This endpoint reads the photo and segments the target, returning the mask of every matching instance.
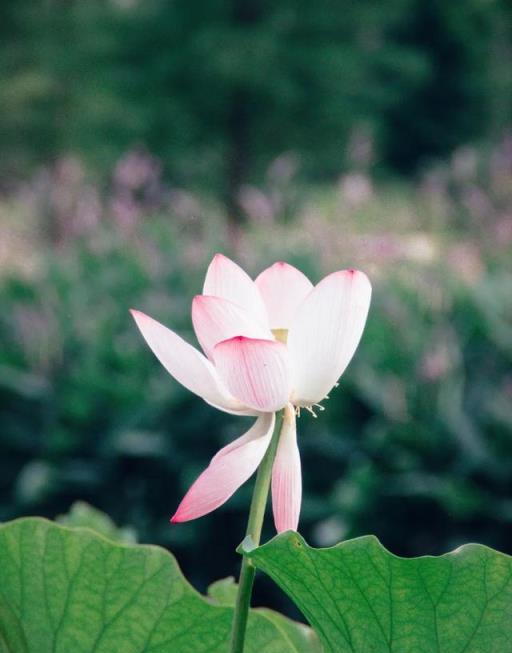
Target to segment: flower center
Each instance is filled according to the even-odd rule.
[[[283,343],[283,344],[287,344],[288,330],[289,329],[272,329],[272,332],[276,340]]]

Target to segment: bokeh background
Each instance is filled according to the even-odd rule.
[[[316,282],[326,272],[354,265],[366,271],[374,283],[374,298],[365,334],[354,360],[317,420],[303,414],[299,424],[305,490],[300,531],[318,547],[372,532],[393,552],[402,555],[439,554],[474,539],[512,554],[512,5],[505,0],[315,0],[204,0],[196,3],[164,0],[5,0],[0,7],[0,521],[34,513],[54,518],[82,499],[136,530],[139,540],[169,547],[197,588],[237,571],[239,560],[233,549],[242,539],[252,483],[245,485],[222,509],[196,522],[171,527],[167,521],[183,494],[217,449],[242,432],[248,422],[216,411],[175,383],[153,358],[127,314],[130,306],[144,310],[195,343],[188,311],[215,251],[233,256],[253,275],[277,259],[295,263]],[[262,578],[255,601],[283,607],[279,592]]]

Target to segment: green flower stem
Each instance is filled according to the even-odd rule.
[[[270,444],[258,470],[250,508],[246,536],[250,536],[255,546],[259,544],[271,479],[272,468],[277,449],[283,418],[283,410],[276,414],[276,421]],[[242,563],[234,614],[230,649],[230,653],[243,653],[246,628],[255,573],[255,568],[248,558],[244,557]]]

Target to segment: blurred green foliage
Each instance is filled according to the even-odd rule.
[[[339,188],[313,194],[292,222],[253,225],[240,240],[239,261],[253,274],[278,258],[297,264],[315,281],[327,272],[354,264],[368,272],[374,283],[374,299],[365,333],[353,362],[317,420],[305,413],[298,422],[305,485],[301,531],[313,545],[327,545],[343,538],[374,532],[394,554],[439,554],[472,539],[510,553],[512,514],[512,317],[511,230],[510,140],[488,153],[460,150],[449,165],[431,171],[417,188],[373,187],[349,176]],[[197,521],[171,527],[168,520],[186,490],[217,449],[241,433],[251,421],[216,411],[175,383],[146,348],[127,311],[131,306],[141,309],[194,342],[190,319],[190,300],[200,290],[207,263],[217,249],[225,250],[223,221],[212,207],[200,209],[209,219],[196,222],[189,215],[142,212],[133,223],[116,222],[108,197],[101,209],[101,221],[73,232],[71,218],[50,244],[35,230],[28,254],[15,239],[9,245],[16,265],[4,270],[0,287],[0,427],[0,521],[26,514],[54,515],[67,511],[71,503],[81,499],[106,512],[118,523],[133,525],[140,540],[170,546],[190,580],[204,589],[211,580],[235,573],[238,561],[233,548],[242,540],[251,487],[249,482],[221,509]],[[7,212],[16,218],[22,200]],[[263,581],[260,592],[270,591]]]
[[[128,544],[133,544],[137,542],[135,530],[131,527],[118,527],[109,516],[86,503],[82,501],[76,501],[70,508],[69,512],[65,514],[57,516],[55,521],[64,526],[71,528],[87,528],[113,541]]]
[[[299,154],[308,179],[337,175],[353,158],[362,166],[372,161],[384,167],[408,171],[427,159],[449,153],[460,144],[494,135],[508,123],[512,109],[512,83],[509,67],[512,37],[512,9],[507,0],[440,0],[345,1],[266,0],[207,0],[199,3],[127,0],[28,0],[22,3],[8,0],[0,7],[0,140],[2,173],[24,172],[35,163],[44,163],[66,151],[81,154],[99,170],[107,171],[125,150],[139,144],[161,158],[174,184],[213,189],[219,196],[236,192],[244,182],[259,181],[269,162],[286,150]],[[363,135],[376,142],[373,155],[357,145]]]
[[[241,541],[251,486],[243,487],[218,513],[172,528],[167,522],[181,497],[215,451],[247,428],[247,421],[214,411],[173,382],[151,355],[131,321],[127,309],[138,307],[194,341],[188,309],[212,254],[229,243],[220,203],[236,218],[241,207],[250,222],[238,241],[240,263],[254,274],[278,258],[295,263],[315,280],[331,270],[356,264],[370,274],[376,288],[368,325],[357,355],[317,421],[304,414],[299,424],[305,488],[301,531],[316,546],[372,531],[393,552],[406,555],[440,553],[472,539],[509,552],[512,520],[512,322],[510,138],[491,150],[458,146],[499,136],[510,120],[512,105],[512,5],[505,0],[393,1],[209,0],[199,3],[127,0],[10,0],[0,3],[0,222],[0,521],[26,514],[65,514],[74,501],[85,501],[135,529],[141,541],[170,546],[190,579],[204,589],[211,580],[236,573],[235,545]],[[390,182],[389,173],[420,171],[416,185]],[[95,519],[82,505],[67,519]],[[431,163],[458,148],[445,165]],[[338,186],[315,186],[336,177]]]

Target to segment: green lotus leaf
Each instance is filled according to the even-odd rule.
[[[255,566],[269,575],[289,596],[304,614],[319,636],[326,653],[512,653],[512,558],[481,545],[469,544],[443,556],[405,559],[392,555],[372,536],[363,537],[324,549],[311,548],[297,533],[287,532],[275,538],[265,545],[245,552]]]
[[[315,632],[305,624],[299,623],[288,618],[273,610],[262,608],[257,608],[252,612],[264,616],[272,622],[295,649],[299,653],[322,653],[322,648],[319,640]],[[234,606],[236,599],[238,585],[233,577],[228,577],[215,582],[208,587],[208,597],[220,605],[225,605]]]
[[[37,518],[25,518],[0,526],[0,653],[227,653],[233,612],[231,607],[219,605],[197,593],[184,578],[171,554],[159,547],[121,544],[107,539],[87,528],[68,528]],[[249,618],[246,653],[307,653],[311,650],[300,646],[285,628],[267,615],[253,611]],[[311,632],[308,628],[283,619],[292,630]]]

